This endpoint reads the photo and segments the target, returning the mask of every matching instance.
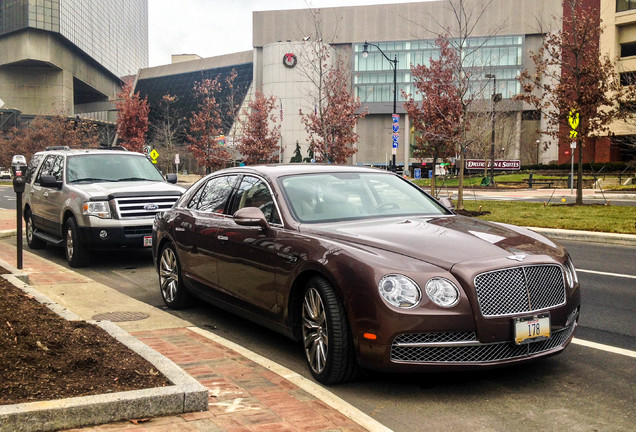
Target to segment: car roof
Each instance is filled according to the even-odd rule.
[[[259,174],[273,179],[276,178],[290,175],[328,173],[371,173],[392,175],[392,172],[383,169],[367,167],[331,164],[291,163],[293,164],[279,164],[259,165],[229,168],[218,171],[212,174],[232,173]]]
[[[128,151],[120,148],[81,148],[59,147],[55,147],[53,148],[47,148],[46,150],[40,151],[34,154],[64,154],[69,155],[92,154],[121,154],[146,157],[141,153]]]

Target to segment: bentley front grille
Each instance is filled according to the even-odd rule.
[[[474,333],[451,333],[415,334],[401,335],[395,338],[392,345],[390,355],[391,360],[395,362],[416,363],[433,363],[456,364],[483,363],[503,361],[528,357],[532,355],[550,351],[563,346],[572,334],[576,326],[573,321],[570,326],[554,332],[550,338],[532,343],[517,345],[513,342],[507,342],[484,344],[479,342]]]
[[[481,312],[484,317],[491,317],[533,312],[561,305],[565,303],[566,298],[564,278],[562,268],[558,265],[531,265],[492,271],[478,275],[475,279],[475,287]]]

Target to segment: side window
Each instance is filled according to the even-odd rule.
[[[187,208],[193,209],[206,212],[223,213],[226,202],[231,193],[238,176],[221,176],[211,179],[195,193]]]
[[[41,154],[37,154],[32,157],[32,158],[27,168],[25,177],[25,181],[26,183],[30,183],[33,176],[39,164],[43,157],[43,155]]]
[[[267,220],[271,223],[281,223],[272,195],[266,183],[258,178],[249,176],[245,176],[242,181],[239,187],[230,212],[231,214],[240,209],[246,207],[255,207],[262,210]]]
[[[48,155],[42,164],[42,165],[36,179],[36,183],[40,184],[40,178],[44,175],[51,175],[56,158],[56,155]]]
[[[57,156],[52,166],[50,174],[56,177],[56,181],[62,181],[63,179],[63,175],[64,157],[62,156]]]

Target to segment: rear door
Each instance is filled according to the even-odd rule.
[[[63,181],[64,163],[65,158],[61,155],[50,154],[45,158],[29,192],[29,199],[34,223],[36,227],[59,237],[62,231],[60,213],[64,200],[62,190],[54,187],[44,187],[40,185],[40,180],[43,175],[53,175],[59,183]]]

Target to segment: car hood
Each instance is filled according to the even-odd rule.
[[[301,230],[308,231],[340,241],[373,247],[416,258],[449,270],[456,264],[465,261],[484,260],[507,257],[515,254],[561,256],[565,253],[563,248],[546,237],[524,228],[510,225],[489,222],[457,215],[438,217],[408,217],[347,222],[309,226],[301,226]]]
[[[115,196],[138,195],[147,195],[154,196],[164,194],[172,195],[184,193],[184,188],[167,182],[153,181],[124,181],[120,182],[103,182],[87,184],[74,184],[73,187],[80,190],[86,194],[91,198],[96,199],[100,198],[109,199]]]

